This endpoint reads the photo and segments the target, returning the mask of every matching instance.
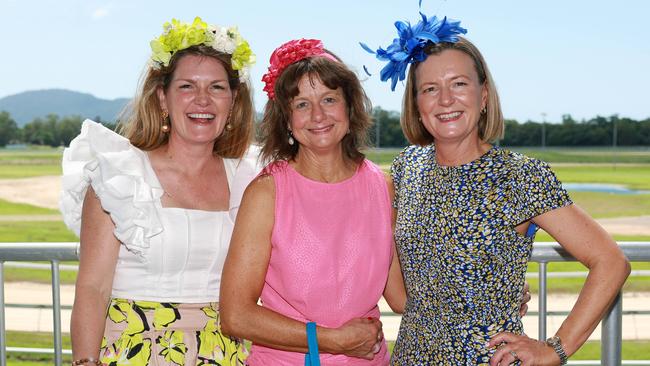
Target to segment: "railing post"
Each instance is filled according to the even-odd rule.
[[[542,341],[546,339],[547,311],[547,263],[540,260],[539,265],[539,288],[538,311],[539,312],[538,319],[538,339]]]
[[[52,309],[53,313],[53,322],[54,344],[55,365],[62,366],[62,345],[61,322],[61,309],[60,286],[59,260],[51,260],[52,276],[52,297],[53,305]]]
[[[6,340],[5,311],[4,290],[4,261],[0,261],[0,366],[6,366],[6,349],[7,345]]]
[[[601,335],[602,340],[601,353],[601,361],[602,365],[621,365],[622,359],[622,354],[621,350],[622,346],[622,297],[620,291],[615,298],[614,302],[604,317],[602,322]]]

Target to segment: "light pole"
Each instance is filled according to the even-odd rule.
[[[376,123],[376,148],[380,148],[380,118],[377,118]]]
[[[542,117],[541,140],[542,149],[545,149],[546,147],[545,127],[546,121],[546,114],[547,113],[543,112],[541,114]]]
[[[613,133],[612,138],[612,142],[613,162],[613,169],[616,170],[616,162],[617,158],[616,154],[617,142],[617,124],[618,116],[612,116]]]

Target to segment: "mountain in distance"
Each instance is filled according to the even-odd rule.
[[[43,118],[50,114],[55,114],[61,117],[76,115],[86,118],[94,119],[98,116],[104,121],[114,122],[118,115],[131,99],[125,98],[120,98],[112,100],[101,99],[90,94],[61,89],[48,89],[44,90],[28,91],[0,98],[0,111],[7,111],[16,122],[19,127],[21,127],[37,118]]]

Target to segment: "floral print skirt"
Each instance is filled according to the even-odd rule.
[[[220,329],[218,307],[217,303],[190,304],[164,303],[145,301],[135,301],[123,299],[112,299],[107,312],[106,326],[99,358],[103,364],[111,366],[128,365],[138,366],[151,365],[202,365],[243,366],[247,352],[240,340],[231,338],[221,333]]]

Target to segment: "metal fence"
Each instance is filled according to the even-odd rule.
[[[70,354],[69,350],[62,350],[60,289],[59,285],[61,261],[73,261],[78,259],[79,243],[0,243],[0,366],[6,366],[7,350],[31,353],[43,353],[43,349],[17,348],[7,348],[6,343],[4,287],[4,262],[9,261],[23,262],[28,261],[49,261],[52,275],[52,300],[54,350],[45,351],[54,354],[56,366],[62,365],[62,353]],[[622,308],[621,293],[603,319],[601,331],[601,361],[570,361],[569,365],[650,365],[650,361],[626,361],[621,359],[622,331]],[[531,261],[539,263],[539,339],[546,339],[547,307],[547,264],[553,262],[576,261],[558,243],[535,243],[533,251]],[[650,262],[650,242],[620,242],[620,246],[630,261]]]
[[[49,261],[51,265],[52,280],[53,320],[54,356],[56,366],[62,365],[62,354],[61,315],[60,286],[60,274],[59,263],[62,261],[71,261],[78,260],[79,248],[79,243],[0,243],[0,366],[6,366],[6,340],[5,317],[4,284],[4,261]]]

